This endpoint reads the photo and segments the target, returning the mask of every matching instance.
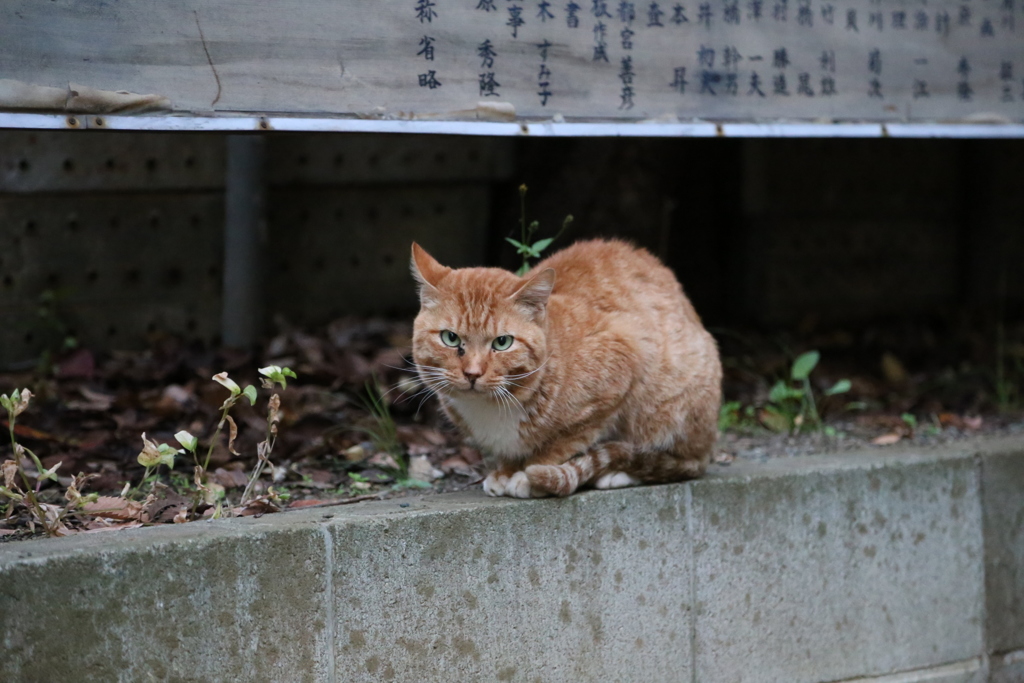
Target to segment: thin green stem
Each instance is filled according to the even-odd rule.
[[[808,408],[808,415],[811,419],[816,427],[820,424],[820,419],[817,410],[812,388],[810,383],[809,378],[804,378],[802,382],[804,386],[804,393]]]
[[[525,184],[520,186],[520,193],[521,213],[520,217],[521,229],[521,244],[525,247],[528,243],[528,236],[526,220],[525,205],[525,198],[527,190]],[[522,270],[525,271],[528,267],[528,254],[521,249],[522,261]]]
[[[204,473],[206,472],[216,443],[226,421],[230,409],[234,403],[233,397],[225,401],[223,408],[221,417],[216,430],[211,440],[208,448],[203,466],[202,466]],[[192,452],[197,466],[199,466],[198,460],[195,451]]]
[[[8,411],[8,416],[9,430],[10,438],[12,446],[12,452],[16,455],[17,453],[15,433],[15,425],[16,419],[12,411]]]

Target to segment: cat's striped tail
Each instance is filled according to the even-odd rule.
[[[703,454],[696,457],[692,454],[683,455],[667,451],[654,452],[641,450],[626,442],[614,441],[596,444],[583,453],[560,465],[529,465],[524,471],[535,492],[559,496],[568,496],[584,485],[592,485],[596,488],[617,488],[645,483],[661,483],[696,478],[702,476],[708,466],[709,454]]]

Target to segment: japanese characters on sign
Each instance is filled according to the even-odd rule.
[[[445,98],[444,85],[473,79],[478,99],[507,99],[523,115],[544,115],[555,112],[630,118],[665,114],[834,117],[923,114],[935,116],[965,112],[963,107],[948,112],[950,102],[1019,119],[1024,115],[1024,33],[1017,35],[1018,18],[1024,23],[1024,0],[684,0],[679,2],[590,0],[410,0],[410,20],[423,30],[414,52],[420,66],[411,76],[417,86]],[[434,67],[435,51],[464,49],[467,42],[475,55],[473,74],[462,68],[443,73]],[[431,30],[452,22],[447,34],[460,36],[444,45]]]

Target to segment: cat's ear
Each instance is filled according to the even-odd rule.
[[[412,256],[410,265],[412,274],[419,285],[419,293],[422,306],[429,307],[436,304],[439,296],[437,285],[443,277],[449,273],[451,269],[442,265],[415,242],[412,242]]]
[[[528,310],[536,317],[544,312],[555,282],[555,270],[550,267],[538,273],[531,274],[524,283],[511,297],[519,306]]]

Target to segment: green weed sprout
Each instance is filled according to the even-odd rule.
[[[795,432],[822,429],[822,424],[809,377],[820,360],[820,353],[816,351],[809,351],[796,358],[791,367],[789,380],[779,380],[771,389],[768,399],[769,403],[762,414],[762,421],[768,428],[778,432],[791,431]],[[841,379],[823,393],[827,396],[841,394],[849,391],[852,385],[848,379]]]
[[[154,441],[147,439],[144,432],[141,437],[143,441],[143,449],[137,457],[137,461],[146,468],[139,489],[156,479],[155,472],[162,464],[169,468],[173,470],[175,455],[184,454],[185,450],[177,449],[167,444],[159,444]]]
[[[539,229],[539,221],[534,220],[527,225],[525,199],[528,187],[523,183],[519,188],[521,214],[520,219],[521,241],[506,236],[506,240],[514,246],[522,257],[522,266],[516,271],[516,275],[521,276],[525,275],[531,268],[529,258],[540,259],[543,251],[562,235],[573,220],[573,215],[567,215],[558,233],[553,238],[545,238],[532,243],[533,236]]]
[[[365,397],[361,401],[364,407],[370,414],[374,426],[359,428],[369,436],[377,451],[387,453],[392,456],[399,465],[399,474],[404,476],[407,469],[403,462],[403,448],[397,434],[397,428],[388,405],[384,399],[379,383],[375,380],[366,382],[365,389]]]

